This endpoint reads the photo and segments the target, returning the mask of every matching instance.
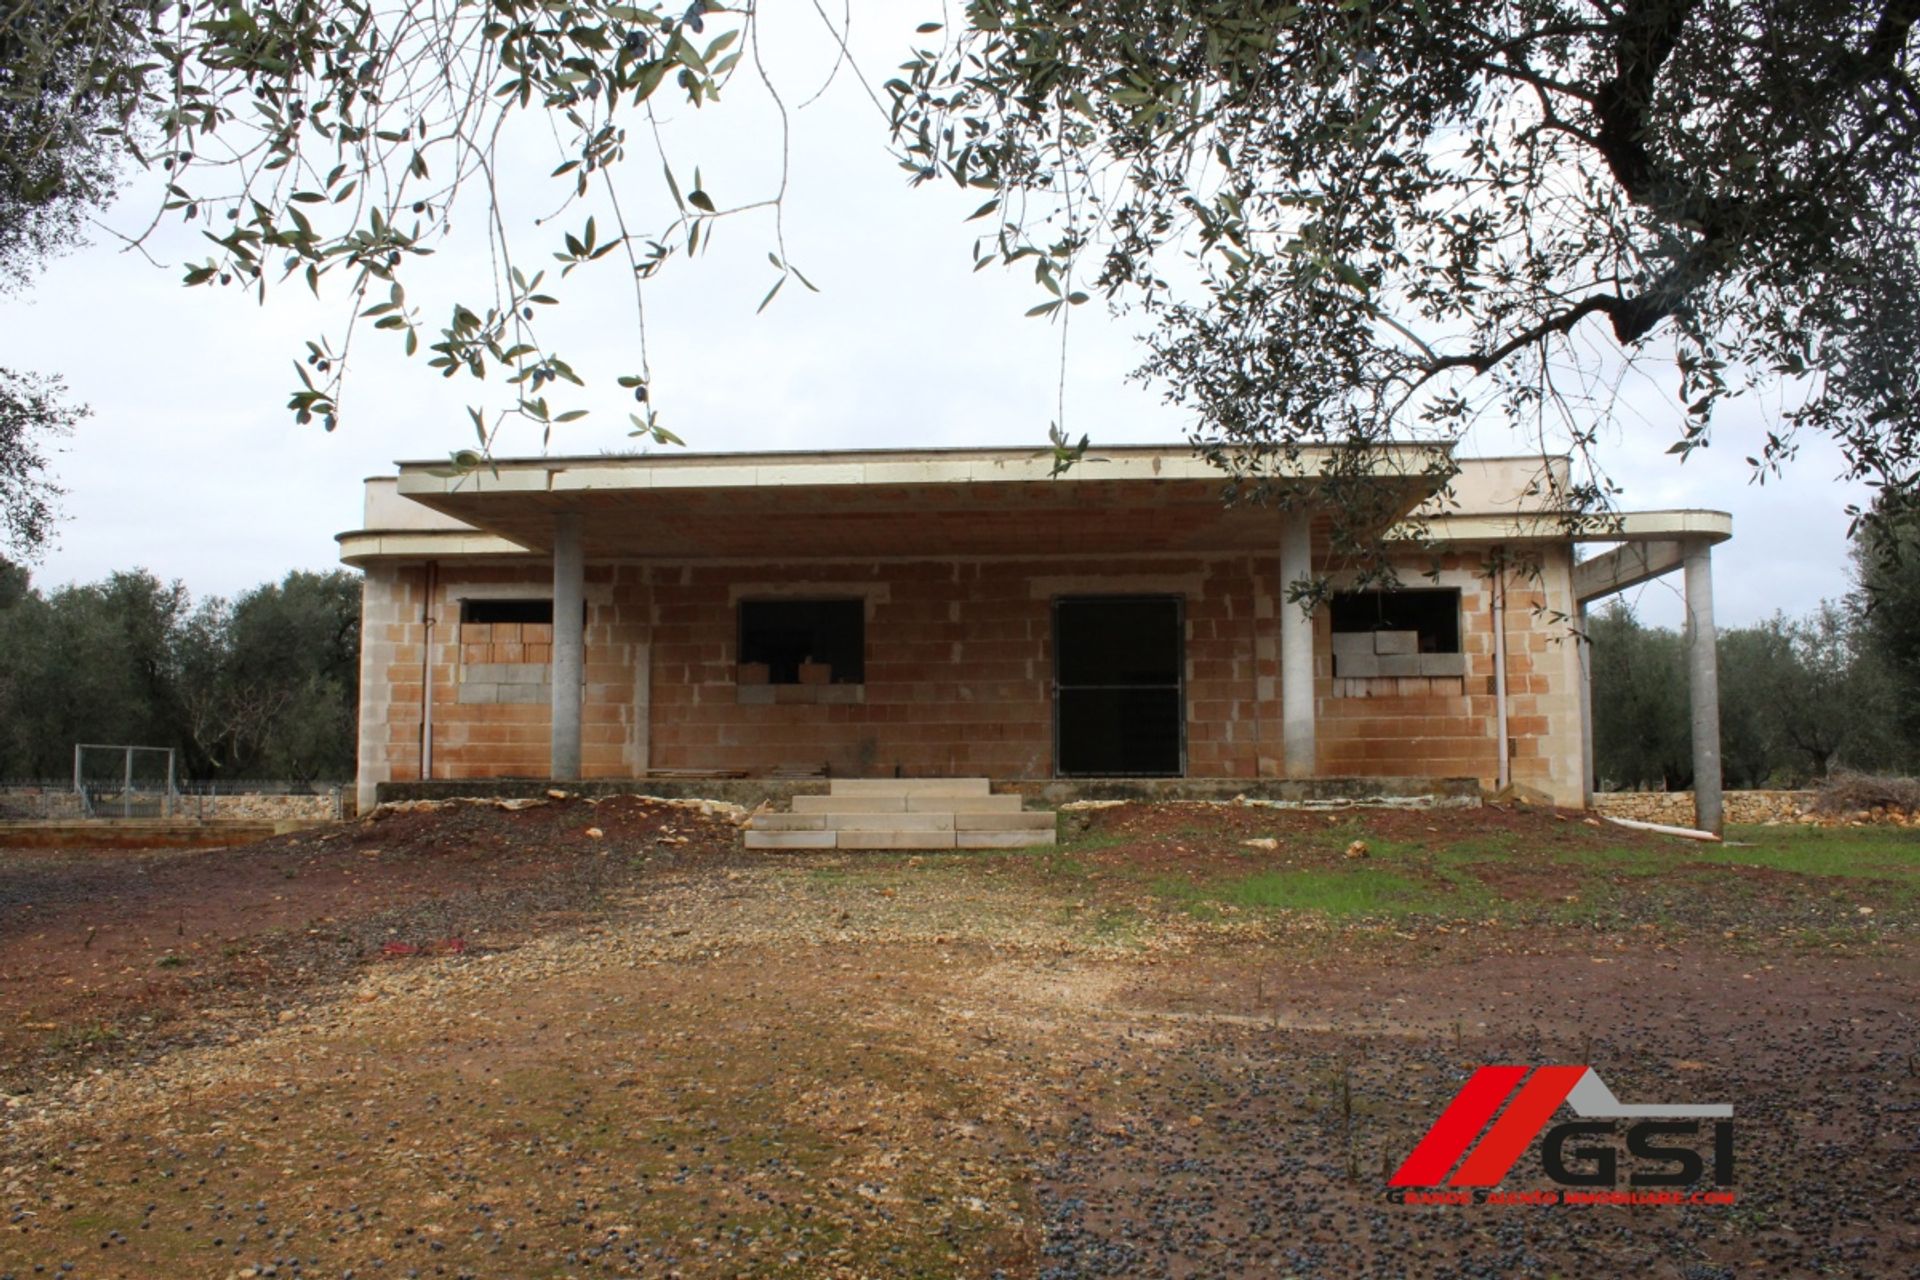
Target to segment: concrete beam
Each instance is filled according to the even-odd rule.
[[[1688,665],[1696,826],[1701,830],[1721,835],[1723,823],[1721,749],[1717,675],[1717,635],[1713,611],[1710,544],[1702,540],[1688,546],[1684,561],[1685,600],[1687,617],[1686,640]]]
[[[1616,593],[1681,567],[1686,554],[1687,544],[1672,540],[1626,543],[1611,551],[1575,564],[1573,572],[1573,592],[1576,602],[1582,605],[1599,598]]]
[[[1281,687],[1285,773],[1290,778],[1310,778],[1316,774],[1316,715],[1314,690],[1313,619],[1302,604],[1288,603],[1287,592],[1294,583],[1304,583],[1311,578],[1310,515],[1298,508],[1284,513],[1280,551],[1280,598],[1277,610],[1281,666]]]
[[[581,732],[584,661],[584,560],[581,542],[581,517],[576,513],[558,513],[554,518],[553,587],[553,634],[550,739],[551,778],[557,781],[579,780],[582,766]]]

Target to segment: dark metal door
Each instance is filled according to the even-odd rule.
[[[1176,596],[1058,597],[1053,603],[1055,770],[1057,776],[1183,776],[1185,771],[1184,654],[1183,600]]]

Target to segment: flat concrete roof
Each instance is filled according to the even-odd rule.
[[[1033,446],[568,456],[496,459],[463,471],[442,460],[400,462],[398,475],[369,479],[366,528],[339,536],[344,561],[546,554],[556,514],[579,513],[588,557],[674,560],[1132,554],[1199,551],[1271,551],[1278,543],[1278,513],[1270,504],[1225,501],[1227,476],[1187,444],[1090,446],[1076,465],[1055,476],[1052,450]],[[1719,542],[1731,535],[1731,517],[1712,511],[1628,513],[1580,520],[1544,507],[1564,479],[1566,460],[1533,455],[1454,459],[1450,445],[1400,441],[1380,446],[1374,475],[1382,501],[1378,527],[1446,543],[1643,540],[1691,536]],[[1320,445],[1277,458],[1259,480],[1283,489],[1324,474],[1348,449]],[[1458,462],[1456,492],[1472,509],[1430,509],[1408,518],[1439,491],[1436,470]]]
[[[1269,549],[1278,542],[1278,514],[1270,505],[1225,502],[1226,476],[1187,445],[1091,447],[1073,467],[1055,476],[1053,452],[1044,448],[895,450],[503,459],[460,472],[444,462],[402,464],[395,493],[469,527],[537,552],[550,548],[554,516],[566,511],[582,515],[584,552],[591,557],[684,560],[763,556],[818,557],[1090,554]],[[1375,476],[1382,498],[1381,528],[1433,494],[1450,453],[1445,446],[1397,443],[1380,448]],[[1262,480],[1283,486],[1321,475],[1345,450],[1323,446],[1278,459]]]

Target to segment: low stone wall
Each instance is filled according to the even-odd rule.
[[[211,795],[186,794],[175,797],[172,814],[175,819],[202,821],[241,821],[263,822],[328,820],[352,816],[353,801],[351,792],[336,786],[308,794],[264,794],[240,792]],[[85,810],[81,797],[69,790],[49,788],[0,788],[0,819],[47,821],[75,821],[91,817],[116,819],[113,797],[96,797],[96,812],[90,816]],[[142,793],[135,800],[135,818],[153,818],[159,798],[151,793]]]
[[[322,820],[352,816],[352,798],[350,792],[336,786],[317,794],[295,795],[243,794],[181,797],[177,809],[178,816],[208,820],[254,820],[261,821]]]
[[[1695,821],[1693,792],[1601,792],[1594,797],[1594,808],[1602,815],[1690,828]],[[1771,790],[1736,790],[1724,792],[1724,821],[1733,824],[1756,824],[1797,821],[1812,801],[1814,793],[1810,791]]]
[[[77,820],[85,816],[82,798],[74,792],[30,787],[0,788],[0,821],[20,821]]]

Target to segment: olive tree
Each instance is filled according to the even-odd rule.
[[[929,34],[890,85],[898,134],[916,180],[954,180],[982,191],[980,257],[1032,265],[1050,314],[1099,295],[1150,317],[1148,374],[1193,414],[1195,442],[1236,473],[1320,441],[1368,446],[1409,434],[1449,440],[1483,418],[1508,422],[1540,447],[1588,453],[1615,407],[1623,368],[1652,357],[1671,365],[1673,453],[1706,447],[1730,399],[1761,395],[1773,415],[1761,438],[1739,446],[1763,472],[1784,462],[1807,431],[1837,439],[1853,476],[1896,491],[1914,488],[1920,432],[1919,86],[1913,77],[1916,0],[1362,0],[1332,5],[1248,0],[971,0],[962,25]],[[1561,497],[1575,511],[1606,506],[1607,480],[1587,467]]]
[[[1353,445],[1344,464],[1361,480],[1388,438],[1455,439],[1477,421],[1507,422],[1544,450],[1590,454],[1636,361],[1667,365],[1677,454],[1709,445],[1731,399],[1761,397],[1769,423],[1745,451],[1762,471],[1782,465],[1808,431],[1837,439],[1852,474],[1897,493],[1915,488],[1920,316],[1913,0],[1353,0],[1335,5],[1256,0],[975,0],[951,11],[933,6],[884,95],[909,177],[979,189],[977,260],[1032,268],[1039,316],[1058,322],[1098,295],[1147,322],[1146,375],[1191,413],[1194,442],[1233,475],[1254,478],[1316,441]],[[13,0],[14,10],[59,12],[79,32],[105,133],[167,179],[161,216],[205,229],[207,250],[184,270],[189,285],[247,292],[344,285],[343,321],[304,350],[289,407],[301,421],[336,423],[355,333],[369,328],[450,378],[489,379],[505,396],[473,409],[474,462],[508,419],[551,427],[580,413],[561,398],[581,378],[544,323],[572,272],[612,269],[630,280],[640,344],[618,381],[636,398],[635,432],[663,440],[644,347],[644,283],[674,258],[696,255],[730,216],[770,210],[768,298],[803,277],[787,257],[778,221],[786,186],[732,193],[662,141],[659,108],[712,110],[744,75],[764,87],[786,125],[787,99],[761,59],[761,6],[717,0],[274,0],[120,4]],[[455,209],[475,209],[488,245],[467,297],[409,292],[414,266],[449,240]],[[1589,465],[1554,495],[1576,514],[1606,508],[1610,484]],[[505,144],[524,124],[552,147],[538,174]],[[515,222],[507,197],[548,183],[548,215]],[[839,15],[815,5],[840,50],[830,71],[855,75]],[[665,189],[668,213],[648,221],[640,194]]]
[[[109,5],[83,0],[0,0],[0,294],[16,290],[31,280],[45,261],[82,243],[84,222],[113,192],[127,126],[142,110],[141,33],[152,7],[137,3]],[[87,411],[68,402],[58,377],[0,367],[0,548],[30,559],[44,546],[56,516],[59,489],[49,476],[49,450]]]

